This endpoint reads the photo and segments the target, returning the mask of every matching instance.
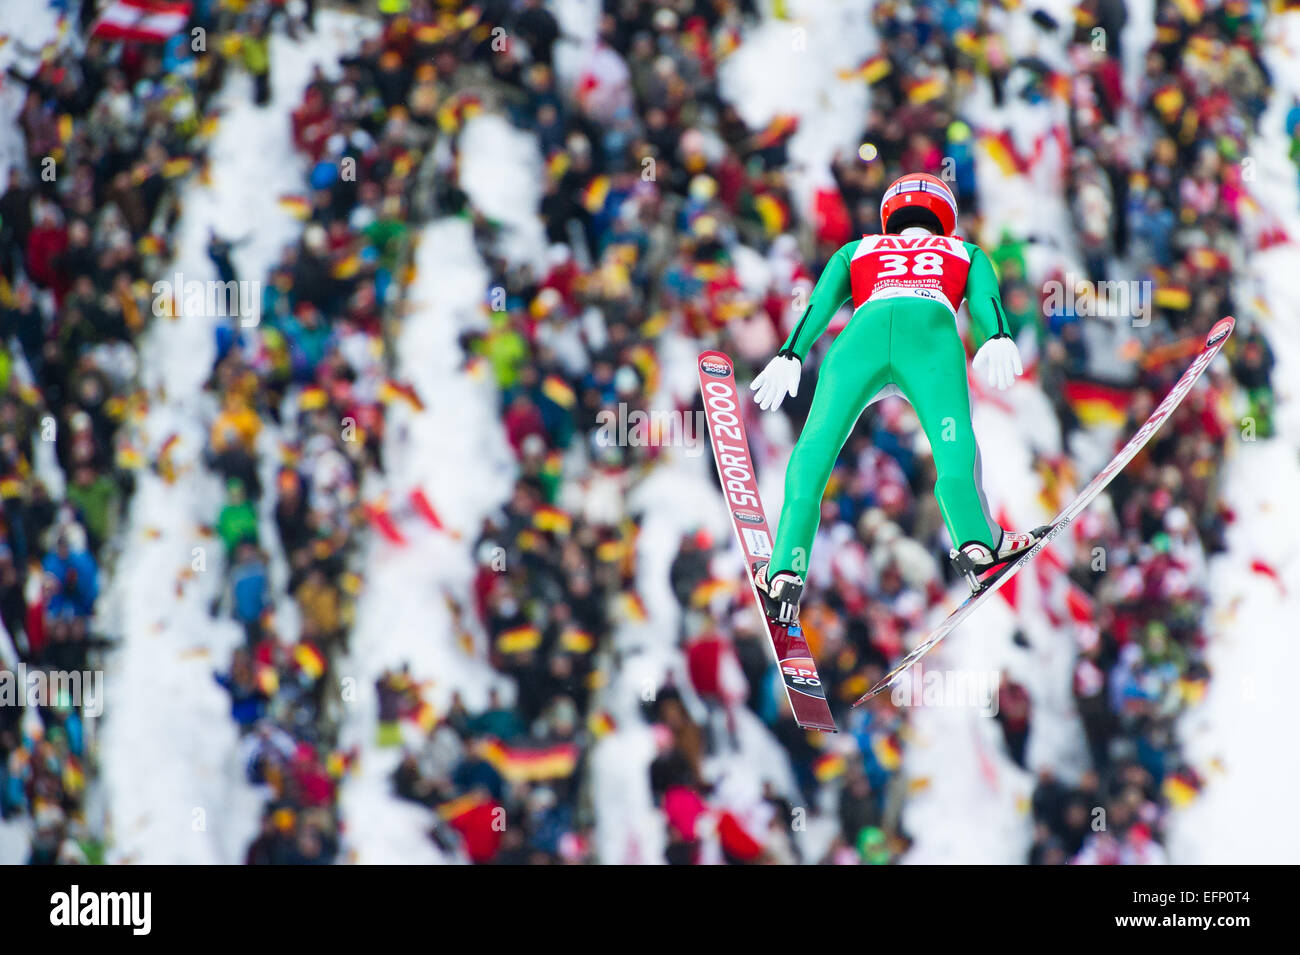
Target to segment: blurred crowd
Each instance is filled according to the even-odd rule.
[[[149,279],[162,264],[176,210],[174,183],[194,166],[202,109],[215,87],[198,71],[170,70],[160,47],[115,45],[91,36],[80,53],[58,42],[17,60],[0,82],[24,94],[17,120],[25,146],[24,160],[10,167],[0,200],[0,489],[0,611],[5,633],[0,646],[0,667],[72,672],[97,666],[107,640],[95,628],[103,565],[112,564],[114,531],[140,461],[122,427],[136,414],[137,340],[154,313]],[[96,825],[87,824],[85,798],[94,742],[93,725],[83,720],[86,700],[59,699],[42,706],[0,706],[0,815],[30,819],[33,835],[30,862],[94,862],[101,854]]]
[[[1234,285],[1245,257],[1254,252],[1260,209],[1249,194],[1250,160],[1243,162],[1270,86],[1260,52],[1263,6],[1231,2],[1192,6],[1157,2],[1155,42],[1145,54],[1136,102],[1126,102],[1118,76],[1119,44],[1097,53],[1092,30],[1106,18],[1102,5],[1081,4],[1071,56],[1078,69],[1069,100],[1071,146],[1067,185],[1088,275],[1096,282],[1136,276],[1150,288],[1151,325],[1144,329],[1132,383],[1123,390],[1124,418],[1120,439],[1135,431],[1177,379],[1209,329],[1224,315],[1239,315],[1237,333],[1227,346],[1229,373],[1211,372],[1109,490],[1111,513],[1082,524],[1070,577],[1087,597],[1087,618],[1073,627],[1078,650],[1072,686],[1091,757],[1092,770],[1074,785],[1043,771],[1034,796],[1034,862],[1139,863],[1165,860],[1161,842],[1168,808],[1193,799],[1202,782],[1180,754],[1174,726],[1184,707],[1201,699],[1210,674],[1206,665],[1208,558],[1223,548],[1224,526],[1232,517],[1218,497],[1218,471],[1235,418],[1251,422],[1249,439],[1271,434],[1271,355],[1264,337],[1234,299]],[[1048,317],[1045,380],[1067,381],[1085,364],[1088,337],[1076,329],[1082,319],[1065,309]],[[1119,130],[1127,111],[1139,134],[1129,143]],[[1071,409],[1057,406],[1067,435],[1077,424]],[[1106,827],[1095,826],[1095,807],[1106,810]]]
[[[560,25],[543,0],[384,0],[381,27],[329,72],[317,69],[292,116],[293,143],[308,172],[300,195],[287,198],[304,228],[265,277],[238,274],[239,236],[210,235],[207,257],[220,280],[261,279],[260,324],[218,320],[209,389],[215,410],[204,460],[226,491],[210,530],[222,549],[223,588],[211,611],[239,623],[246,639],[218,674],[245,746],[247,778],[271,793],[249,863],[331,863],[341,852],[336,790],[354,755],[340,751],[332,664],[346,649],[354,596],[364,584],[354,553],[364,530],[391,535],[390,514],[359,494],[366,469],[380,469],[385,403],[421,400],[386,370],[410,265],[412,229],[436,215],[466,216],[496,293],[461,344],[468,372],[496,384],[504,430],[519,467],[512,494],[471,543],[478,565],[470,601],[451,607],[461,642],[518,685],[516,700],[435,712],[406,669],[379,679],[380,745],[403,747],[394,792],[429,808],[434,841],[474,862],[589,862],[596,856],[587,755],[616,725],[601,701],[621,662],[612,633],[649,617],[636,587],[639,520],[626,493],[661,463],[659,443],[604,441],[601,413],[662,404],[664,347],[678,335],[733,354],[745,379],[775,354],[828,255],[853,236],[877,231],[880,194],[904,170],[944,175],[957,187],[965,237],[988,244],[1013,324],[1038,344],[1034,368],[1068,437],[1084,426],[1069,391],[1106,363],[1096,344],[1123,337],[1113,321],[1048,306],[1027,252],[1031,234],[983,235],[976,150],[990,150],[1014,173],[1057,160],[1085,276],[1095,281],[1135,277],[1150,282],[1152,318],[1128,377],[1105,382],[1122,414],[1116,446],[1143,422],[1215,319],[1233,312],[1231,276],[1244,255],[1242,157],[1269,88],[1258,50],[1261,10],[1240,0],[1200,5],[1159,0],[1137,101],[1126,100],[1120,67],[1124,0],[1083,0],[1069,25],[1035,14],[1044,35],[1074,30],[1067,64],[1009,51],[1001,7],[973,2],[886,2],[870,9],[882,46],[856,73],[871,92],[858,153],[840,156],[805,212],[788,151],[795,116],[750,129],[720,90],[719,70],[758,11],[746,0],[605,0],[597,41],[571,85],[556,75]],[[129,426],[139,415],[133,342],[151,319],[172,314],[147,294],[177,215],[172,181],[202,166],[213,93],[231,68],[249,73],[254,104],[269,103],[277,31],[301,35],[313,22],[272,4],[196,4],[194,20],[220,39],[210,50],[90,41],[81,56],[58,52],[18,81],[30,92],[20,117],[29,153],[0,198],[0,414],[4,420],[0,612],[10,639],[0,664],[82,668],[104,642],[92,630],[98,578],[134,468],[169,469],[165,453],[146,463]],[[665,861],[891,863],[910,843],[900,821],[907,714],[885,695],[852,712],[847,706],[897,658],[952,582],[931,457],[909,406],[895,398],[872,406],[849,439],[828,486],[801,619],[848,747],[797,729],[746,584],[704,529],[685,534],[670,567],[685,684],[654,687],[641,708],[657,746],[647,783],[667,826]],[[1046,556],[1045,607],[1077,651],[1073,685],[1092,767],[1078,780],[1042,771],[1033,795],[1034,863],[1158,861],[1165,811],[1201,784],[1180,757],[1172,720],[1205,689],[1205,559],[1221,546],[1225,514],[1214,481],[1228,434],[1227,401],[1243,393],[1262,436],[1270,432],[1272,355],[1248,322],[1229,346],[1230,374],[1212,374],[1111,488],[1112,511],[1079,522],[1072,564]],[[34,861],[94,859],[81,818],[88,742],[76,707],[0,708],[0,811],[35,820]],[[459,133],[486,110],[535,135],[542,153],[545,255],[531,265],[510,254],[510,231],[477,208],[460,185]],[[801,799],[833,832],[822,855],[805,860],[789,826],[793,806],[770,790],[743,814],[716,793],[705,762],[733,745],[741,705],[767,724],[790,758]],[[1030,156],[962,109],[985,82],[997,107],[1016,101],[1069,116],[1053,134],[1064,148]],[[1008,756],[1023,767],[1036,713],[1026,688],[1006,680],[999,703]],[[1079,482],[1065,457],[1037,457],[1046,506],[1054,510]],[[808,411],[820,346],[798,396],[782,407],[796,433]],[[760,465],[776,456],[758,428],[750,428]],[[1107,809],[1105,832],[1091,826],[1096,806]]]

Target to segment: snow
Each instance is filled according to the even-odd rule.
[[[214,680],[214,671],[224,671],[244,636],[234,621],[210,617],[208,607],[221,588],[222,560],[219,541],[200,529],[214,522],[224,497],[220,479],[204,467],[201,456],[216,406],[204,389],[216,348],[210,319],[184,314],[176,320],[156,319],[141,345],[141,365],[150,405],[143,427],[147,460],[153,461],[170,436],[177,476],[170,485],[152,471],[141,471],[125,525],[123,555],[101,608],[111,633],[121,634],[122,645],[106,662],[106,708],[100,740],[100,758],[110,829],[109,861],[157,864],[238,863],[257,830],[265,792],[246,783],[236,726],[230,717],[228,695]],[[220,98],[225,112],[211,145],[211,183],[192,180],[184,187],[174,266],[190,280],[216,279],[205,250],[210,227],[227,237],[250,237],[233,255],[240,276],[261,281],[284,244],[295,237],[301,226],[269,199],[301,190],[306,171],[289,138],[289,112],[298,105],[314,63],[328,67],[356,36],[357,18],[328,11],[319,15],[318,32],[299,44],[278,33],[272,37],[273,101],[261,110],[251,104],[251,81],[234,72]],[[190,571],[200,556],[207,569]]]
[[[416,261],[417,277],[410,294],[410,312],[396,344],[397,377],[412,384],[427,406],[422,413],[391,405],[385,444],[386,478],[367,488],[367,495],[389,489],[394,500],[422,486],[449,528],[461,533],[458,540],[418,522],[401,525],[409,544],[399,547],[374,533],[366,561],[365,589],[358,605],[350,656],[341,671],[357,680],[357,702],[349,708],[343,727],[343,746],[362,745],[360,765],[342,787],[341,802],[347,824],[348,845],[361,863],[440,861],[441,857],[424,833],[432,823],[430,813],[392,795],[390,777],[402,753],[373,746],[378,724],[375,682],[382,672],[408,663],[416,682],[432,681],[430,700],[444,714],[455,691],[472,710],[486,706],[489,688],[498,683],[508,698],[509,681],[496,675],[481,656],[470,656],[458,645],[446,597],[465,603],[476,567],[471,547],[484,517],[503,503],[510,490],[514,466],[490,389],[458,369],[462,356],[456,340],[487,297],[487,274],[475,250],[469,221],[445,218],[423,230]]]
[[[880,47],[870,24],[868,0],[790,0],[786,5],[788,20],[766,17],[759,27],[746,31],[742,45],[722,65],[719,78],[722,96],[734,104],[740,116],[753,129],[761,129],[781,115],[798,115],[799,127],[788,143],[790,164],[795,170],[791,180],[798,201],[807,208],[815,189],[832,184],[830,165],[837,153],[853,154],[868,107],[867,87],[861,81],[844,81],[839,73],[854,70]]]
[[[1208,781],[1200,798],[1172,817],[1169,845],[1171,860],[1188,864],[1275,864],[1300,862],[1300,823],[1291,800],[1300,783],[1300,759],[1288,734],[1298,718],[1292,680],[1300,668],[1300,647],[1293,629],[1283,624],[1300,616],[1300,565],[1295,542],[1300,534],[1300,456],[1300,407],[1294,383],[1300,380],[1300,306],[1293,279],[1300,265],[1300,198],[1296,167],[1288,157],[1289,142],[1283,128],[1285,115],[1300,92],[1300,73],[1295,54],[1300,48],[1300,16],[1290,12],[1272,17],[1265,57],[1276,86],[1251,152],[1259,170],[1250,190],[1267,214],[1279,215],[1293,241],[1249,256],[1245,301],[1257,293],[1261,308],[1249,307],[1243,312],[1257,316],[1275,354],[1276,438],[1235,442],[1223,475],[1223,497],[1237,518],[1229,528],[1227,553],[1212,561],[1209,666],[1212,674],[1205,701],[1184,715],[1179,727],[1184,754]],[[1250,569],[1256,559],[1274,567],[1281,578],[1277,582]]]
[[[481,327],[490,277],[476,250],[470,221],[451,217],[431,223],[420,234],[408,311],[396,344],[396,378],[413,385],[426,407],[419,413],[400,403],[389,406],[384,455],[387,474],[366,488],[367,498],[385,492],[394,503],[421,486],[455,538],[418,520],[400,525],[410,541],[403,547],[371,534],[364,592],[358,604],[350,658],[341,671],[357,679],[357,702],[348,709],[343,728],[342,745],[363,747],[358,767],[342,788],[341,801],[347,828],[347,846],[356,862],[369,863],[441,861],[441,856],[425,834],[433,819],[427,811],[393,796],[389,779],[401,756],[400,749],[382,749],[372,744],[377,730],[377,677],[408,662],[415,681],[432,683],[427,698],[443,714],[456,692],[473,711],[487,706],[489,689],[496,685],[506,700],[514,694],[512,682],[494,672],[481,653],[470,655],[459,645],[447,603],[448,596],[467,607],[476,564],[472,548],[484,518],[506,502],[516,468],[498,413],[495,389],[461,369],[463,357],[457,338],[467,329]],[[478,170],[461,183],[476,204],[481,198],[508,229],[507,245],[524,256],[545,248],[535,241],[538,166],[536,144],[494,116],[481,116],[468,123],[460,142],[462,168]],[[504,203],[492,184],[515,183]]]
[[[24,3],[9,3],[4,11],[3,21],[0,25],[0,183],[6,183],[11,165],[25,166],[25,148],[21,132],[15,125],[26,97],[26,88],[7,74],[8,69],[16,69],[24,75],[30,74],[39,64],[41,47],[60,39],[61,33],[60,14],[53,3],[37,3],[28,1]]]

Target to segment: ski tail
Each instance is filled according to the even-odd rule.
[[[725,501],[731,517],[735,537],[743,553],[752,596],[766,627],[795,719],[802,728],[833,732],[837,731],[813,655],[797,623],[786,626],[768,619],[754,583],[755,569],[772,557],[773,539],[759,495],[753,461],[743,419],[743,402],[735,382],[732,360],[722,352],[705,351],[698,356],[698,368],[709,437]]]
[[[1203,348],[1146,421],[1106,466],[1073,500],[1068,503],[1048,526],[1047,532],[1026,554],[1002,572],[993,574],[981,581],[982,589],[964,600],[935,631],[913,649],[852,706],[858,706],[885,690],[904,672],[950,633],[1006,582],[1034,559],[1095,500],[1121,470],[1131,461],[1176,409],[1225,344],[1235,327],[1235,319],[1229,315],[1217,322],[1207,336]]]

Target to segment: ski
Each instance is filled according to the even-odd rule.
[[[773,540],[759,495],[752,459],[742,416],[742,401],[736,386],[732,361],[724,354],[713,350],[699,354],[698,368],[709,436],[719,477],[736,536],[744,556],[750,588],[769,637],[796,721],[801,728],[837,732],[816,665],[800,626],[775,624],[766,614],[754,583],[755,567],[772,556]]]
[[[981,580],[981,588],[967,598],[923,641],[902,658],[899,663],[853,704],[855,708],[888,688],[903,673],[932,649],[976,610],[1011,578],[1034,559],[1067,527],[1074,521],[1145,445],[1178,406],[1223,346],[1234,329],[1235,319],[1229,316],[1216,323],[1208,334],[1202,350],[1147,420],[1099,474],[1053,520],[1043,538],[1011,565],[995,569]]]

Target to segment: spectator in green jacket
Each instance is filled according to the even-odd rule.
[[[87,466],[76,468],[73,481],[66,491],[66,498],[79,508],[90,536],[92,548],[97,549],[109,538],[116,521],[120,489],[112,478]]]
[[[242,482],[232,479],[227,485],[227,500],[219,515],[217,523],[217,531],[225,546],[228,557],[233,554],[238,546],[243,543],[259,544],[257,513],[247,498]]]

